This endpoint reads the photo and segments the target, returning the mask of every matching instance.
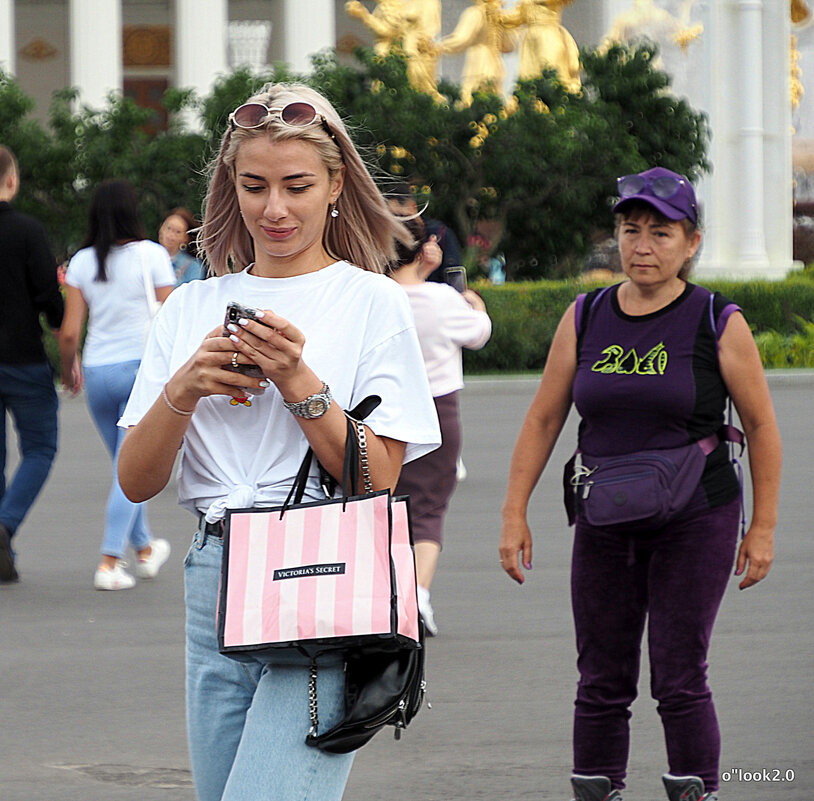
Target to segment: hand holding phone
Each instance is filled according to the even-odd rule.
[[[466,270],[462,267],[450,267],[445,269],[444,274],[444,281],[462,294],[467,288]]]
[[[230,301],[227,306],[223,327],[223,336],[228,337],[232,334],[227,327],[229,324],[238,325],[238,321],[242,319],[249,319],[271,328],[268,324],[258,317],[257,313],[257,309],[245,306],[235,301]],[[222,369],[238,373],[255,378],[264,378],[264,375],[260,367],[254,364],[248,363],[235,366],[231,364],[222,366]]]

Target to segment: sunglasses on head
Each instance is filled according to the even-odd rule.
[[[645,188],[649,188],[652,194],[656,197],[666,200],[675,196],[686,183],[683,179],[670,176],[664,176],[656,178],[650,178],[637,174],[633,174],[617,178],[617,188],[620,198],[630,197],[641,193]]]
[[[241,105],[229,116],[230,126],[248,130],[260,128],[271,119],[277,119],[287,126],[296,128],[303,127],[319,122],[327,134],[336,142],[336,138],[323,115],[319,114],[310,103],[302,101],[288,103],[282,107],[269,107],[259,102],[251,102]]]

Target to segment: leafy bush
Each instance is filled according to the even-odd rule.
[[[814,323],[801,317],[793,315],[798,326],[798,331],[790,335],[784,335],[774,330],[759,332],[754,336],[764,366],[768,368],[792,368],[814,367]]]
[[[542,371],[559,319],[578,293],[592,290],[597,284],[578,281],[540,281],[493,286],[484,282],[473,286],[482,295],[493,322],[493,336],[481,351],[464,351],[464,364],[467,372],[503,372]],[[805,273],[798,273],[781,282],[753,281],[742,283],[727,281],[703,281],[703,285],[713,291],[719,291],[741,307],[754,333],[765,367],[801,367],[814,366],[814,315],[814,280]]]

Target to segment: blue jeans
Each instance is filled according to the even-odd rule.
[[[146,515],[146,504],[136,504],[127,499],[120,486],[117,477],[117,459],[120,446],[126,432],[117,425],[129,397],[139,365],[139,360],[83,368],[87,401],[92,418],[113,461],[113,479],[107,502],[104,537],[101,548],[102,554],[119,558],[123,557],[128,541],[135,551],[147,547],[152,539]]]
[[[47,362],[17,365],[0,365],[0,521],[13,536],[45,483],[56,453],[58,428],[57,417],[58,403],[51,366]],[[6,451],[6,410],[11,414],[18,434],[21,458],[14,476],[7,486],[5,479]]]
[[[216,630],[216,614],[223,543],[221,539],[197,532],[185,561],[187,723],[192,772],[199,801],[341,801],[354,756],[327,754],[304,744],[310,727],[308,686],[310,662],[295,651],[283,650],[274,658],[239,661],[219,654]],[[333,656],[319,658],[317,686],[320,732],[336,724],[343,711],[344,668],[341,658]]]

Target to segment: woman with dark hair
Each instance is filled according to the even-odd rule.
[[[166,248],[170,256],[178,285],[193,280],[202,279],[206,277],[205,267],[195,254],[195,243],[192,234],[198,224],[191,212],[183,207],[176,207],[169,212],[159,228],[158,237],[159,243]]]
[[[134,383],[154,310],[175,287],[175,277],[166,249],[145,237],[135,192],[127,181],[111,180],[98,186],[89,208],[88,229],[82,247],[71,260],[66,275],[66,311],[59,338],[63,385],[75,396],[85,384],[90,412],[113,461],[113,480],[108,498],[101,559],[93,579],[97,590],[119,590],[134,587],[135,577],[125,570],[123,559],[128,543],[137,554],[133,573],[141,579],[153,579],[170,554],[168,541],[152,539],[143,504],[134,504],[125,497],[116,478],[117,451],[125,434],[116,427]],[[80,345],[83,324],[88,319],[87,334],[82,351],[82,372],[70,369]]]
[[[463,387],[462,348],[477,349],[484,347],[491,335],[491,322],[482,299],[476,292],[466,289],[460,293],[447,284],[427,281],[440,262],[442,254],[434,236],[426,238],[423,220],[417,216],[404,222],[417,241],[413,246],[397,245],[397,261],[391,265],[391,275],[405,290],[410,302],[442,434],[442,447],[408,464],[403,468],[395,494],[410,496],[411,521],[414,539],[419,608],[428,635],[436,636],[438,629],[430,597],[430,590],[442,548],[444,518],[457,481],[457,467],[462,445],[458,392]]]

